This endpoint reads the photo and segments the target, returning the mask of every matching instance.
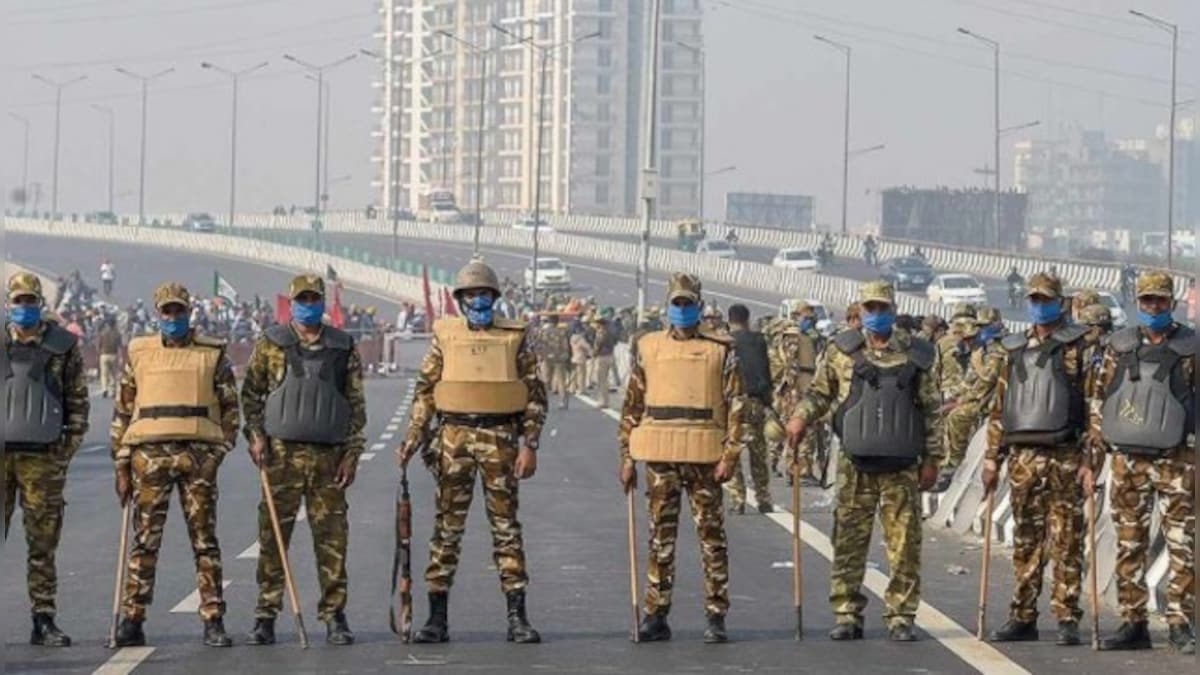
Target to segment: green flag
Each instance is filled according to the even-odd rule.
[[[213,293],[214,297],[222,297],[231,303],[236,304],[238,300],[238,294],[234,286],[227,281],[217,270],[214,270]]]

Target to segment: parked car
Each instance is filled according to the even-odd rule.
[[[737,251],[730,243],[724,240],[714,239],[709,239],[699,243],[696,248],[696,253],[700,255],[705,255],[728,259],[733,259],[737,257]]]
[[[513,228],[519,230],[533,232],[535,228],[542,233],[550,233],[554,232],[554,228],[547,223],[544,218],[535,220],[532,216],[527,216],[518,220],[513,223]]]
[[[559,258],[539,257],[537,263],[537,288],[542,289],[547,288],[559,290],[569,290],[571,283],[571,279],[568,268]],[[534,278],[534,272],[532,266],[528,266],[524,272],[524,282],[526,287],[532,287]]]
[[[775,267],[795,270],[816,271],[821,270],[821,265],[816,255],[810,249],[792,248],[779,249],[771,264]]]
[[[915,257],[903,257],[889,260],[883,269],[882,278],[892,284],[898,290],[924,290],[935,276],[932,267],[923,258]]]
[[[195,232],[214,232],[216,229],[216,222],[208,213],[189,213],[182,223],[183,229]]]
[[[983,285],[971,275],[963,274],[943,274],[935,277],[927,288],[927,297],[931,302],[943,304],[955,304],[964,302],[977,306],[986,305],[988,301],[986,291]]]

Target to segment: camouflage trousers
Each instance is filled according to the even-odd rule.
[[[1039,613],[1037,607],[1047,563],[1054,560],[1051,610],[1059,622],[1077,622],[1082,615],[1079,602],[1082,584],[1084,517],[1084,498],[1077,476],[1082,454],[1077,447],[1070,446],[1057,448],[1013,448],[1008,463],[1008,478],[1011,486],[1010,499],[1014,522],[1013,562],[1015,581],[1014,595],[1010,607],[1011,619],[1024,622],[1035,622]]]
[[[767,446],[763,433],[763,427],[765,420],[765,405],[756,399],[746,399],[745,420],[750,437],[743,454],[748,456],[751,476],[758,503],[773,504],[770,489],[770,471]],[[728,486],[731,494],[730,503],[735,506],[744,504],[746,499],[746,486],[741,460],[734,465],[733,475]]]
[[[560,397],[561,402],[565,405],[570,394],[570,377],[569,364],[565,362],[555,362],[544,360],[539,363],[540,377],[546,387],[548,395],[557,393]]]
[[[648,463],[646,469],[648,508],[650,531],[647,571],[647,587],[644,601],[646,613],[667,615],[671,608],[675,574],[675,559],[682,494],[687,492],[700,546],[705,582],[705,609],[708,614],[725,615],[729,607],[728,587],[729,579],[728,549],[722,509],[722,486],[714,479],[714,464]]]
[[[480,476],[485,502],[485,511],[492,531],[493,557],[504,593],[525,588],[528,583],[521,523],[517,519],[519,482],[514,473],[514,464],[518,453],[516,425],[485,428],[446,425],[441,428],[436,501],[436,519],[430,545],[430,563],[425,575],[429,591],[449,591],[458,567],[466,521],[474,493],[476,474]]]
[[[139,445],[133,449],[131,463],[134,512],[133,519],[134,537],[128,561],[128,571],[124,597],[124,616],[137,620],[143,619],[152,600],[159,553],[172,490],[177,489],[194,556],[196,579],[200,597],[199,616],[206,621],[224,616],[221,553],[216,533],[218,488],[217,472],[224,455],[224,447],[206,443],[170,442]]]
[[[971,439],[981,424],[984,409],[979,402],[965,402],[960,404],[944,416],[944,446],[946,450],[946,459],[942,468],[956,468],[961,465],[965,458]]]
[[[884,595],[885,607],[883,617],[889,627],[898,622],[912,623],[920,602],[921,582],[920,574],[922,533],[917,467],[895,472],[869,473],[862,471],[842,452],[839,456],[833,542],[834,555],[831,574],[830,604],[838,622],[862,626],[862,615],[868,601],[861,589],[865,573],[875,518],[878,512],[891,578]]]
[[[27,548],[27,587],[33,614],[56,615],[57,575],[55,557],[60,538],[65,504],[64,493],[68,464],[50,453],[21,453],[8,451],[4,453],[5,516],[5,539],[19,498]]]
[[[1170,559],[1170,579],[1167,589],[1166,618],[1171,624],[1190,624],[1194,611],[1195,595],[1194,542],[1195,534],[1194,493],[1195,468],[1191,447],[1181,447],[1160,458],[1140,457],[1118,453],[1113,456],[1111,476],[1111,507],[1118,540],[1116,567],[1118,597],[1124,621],[1146,621],[1148,594],[1146,576],[1151,518],[1156,498],[1165,504],[1161,525]]]
[[[298,511],[303,500],[311,531],[321,595],[318,605],[318,619],[324,623],[346,607],[347,596],[346,554],[348,541],[347,501],[345,491],[334,483],[343,452],[337,447],[272,442],[272,453],[266,469],[283,539],[289,549]],[[275,618],[282,609],[285,577],[266,503],[261,501],[258,508],[259,554],[256,578],[259,589],[255,618]]]

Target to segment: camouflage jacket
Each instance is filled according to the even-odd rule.
[[[819,363],[816,375],[808,391],[789,416],[803,418],[808,425],[812,425],[848,399],[851,393],[854,365],[853,358],[832,345]],[[935,373],[921,373],[918,378],[917,402],[924,417],[926,441],[924,459],[940,465],[944,460],[941,407],[941,398]],[[908,353],[914,338],[905,331],[896,328],[884,349],[872,349],[869,340],[863,348],[866,359],[879,367],[888,368],[905,364],[909,358]]]
[[[984,347],[975,349],[971,353],[969,366],[962,379],[962,384],[955,401],[961,406],[974,406],[981,412],[990,409],[991,402],[1000,373],[1004,355],[1004,350],[998,340],[992,340]]]
[[[287,362],[285,350],[264,337],[260,337],[255,344],[253,352],[246,368],[240,396],[244,417],[244,434],[248,440],[256,436],[265,437],[265,411],[267,396],[282,385],[287,372]],[[365,448],[366,405],[361,358],[357,348],[352,348],[346,364],[345,387],[343,393],[350,406],[350,423],[347,438],[343,445],[343,452],[349,455],[359,456]],[[321,349],[319,345],[306,345],[302,336],[300,344],[306,349]]]
[[[959,337],[948,335],[940,339],[936,344],[937,354],[939,388],[942,393],[943,400],[947,402],[957,400],[962,394],[964,379],[969,368],[970,351],[966,352],[961,351]],[[965,368],[964,363],[968,364]]]
[[[415,388],[406,443],[414,446],[423,444],[433,439],[431,429],[437,415],[437,411],[434,399],[434,388],[441,378],[445,358],[436,335],[431,338],[430,348],[421,364]],[[522,434],[526,447],[537,450],[547,411],[547,397],[545,387],[538,374],[538,358],[530,345],[531,337],[528,331],[517,353],[517,375],[526,385],[528,392],[528,400],[522,421]]]
[[[89,428],[90,403],[85,368],[80,346],[77,342],[66,354],[52,356],[47,365],[48,377],[58,385],[64,408],[63,432],[59,444],[51,450],[62,459],[69,460],[79,448]],[[39,346],[50,325],[44,321],[38,329],[36,335],[27,343]],[[10,323],[6,325],[8,342],[21,342],[16,326]]]
[[[571,352],[569,342],[569,335],[565,326],[544,324],[537,331],[535,341],[535,351],[542,360],[553,363],[567,363],[570,359]]]
[[[240,424],[239,396],[234,369],[227,355],[223,351],[216,367],[214,379],[214,388],[220,410],[220,424],[225,436],[225,446],[209,446],[220,451],[224,454],[231,450],[236,440]],[[127,358],[119,385],[119,392],[114,402],[113,417],[110,429],[110,437],[114,462],[120,467],[128,465],[131,459],[131,447],[120,444],[131,422],[137,396],[137,384],[131,361]],[[186,344],[192,340],[190,333]]]
[[[741,450],[750,440],[750,429],[746,420],[747,400],[742,379],[738,371],[738,361],[733,345],[728,343],[723,366],[723,390],[727,408],[727,423],[722,460],[732,464],[738,460]],[[647,388],[646,375],[640,353],[635,351],[618,430],[618,440],[620,459],[623,466],[632,464],[629,446],[631,432],[641,423],[644,413]],[[700,336],[685,337],[671,329],[673,339],[707,339]]]
[[[794,327],[787,327],[778,334],[773,350],[772,371],[774,386],[773,394],[775,403],[775,409],[786,419],[787,415],[799,402],[803,394],[798,388],[806,367],[801,363],[800,355],[803,340],[812,340],[809,335]],[[819,344],[813,340],[813,349],[818,361],[809,367],[815,368],[820,361]],[[778,367],[778,379],[774,378]]]

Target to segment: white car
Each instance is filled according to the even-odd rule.
[[[729,259],[733,259],[737,257],[736,249],[726,241],[717,239],[703,240],[697,245],[696,254]]]
[[[821,266],[815,254],[810,249],[792,248],[787,248],[779,250],[772,262],[773,267],[806,271],[818,271]]]
[[[935,277],[927,288],[927,296],[930,302],[952,305],[963,302],[978,306],[984,306],[988,303],[986,290],[982,284],[972,276],[964,274],[943,274]]]
[[[1113,322],[1113,328],[1118,330],[1128,325],[1128,318],[1126,313],[1120,302],[1119,298],[1112,293],[1105,291],[1099,291],[1100,301],[1109,309]]]
[[[537,286],[540,290],[544,288],[562,290],[569,290],[571,283],[571,278],[567,267],[559,258],[539,257],[537,263]],[[534,278],[534,273],[531,265],[524,270],[524,282],[526,287],[532,287]]]
[[[518,220],[513,223],[513,229],[524,231],[532,232],[536,229],[541,233],[554,233],[554,228],[547,223],[544,219],[536,220],[531,216],[527,216]]]
[[[794,298],[783,300],[780,305],[779,318],[790,318],[793,310],[800,302],[805,302],[813,309],[816,319],[816,328],[824,337],[831,337],[835,331],[835,325],[825,305],[816,299],[804,299]]]

